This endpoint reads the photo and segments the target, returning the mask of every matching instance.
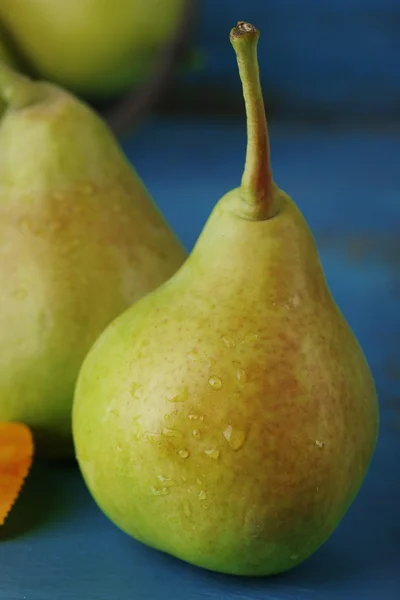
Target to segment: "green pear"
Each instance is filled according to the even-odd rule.
[[[153,70],[165,47],[176,35],[185,5],[185,0],[90,0],[68,0],[60,2],[49,0],[0,0],[0,17],[32,68],[41,76],[85,96],[99,96],[110,97],[121,94],[135,83],[139,83]]]
[[[256,54],[259,31],[251,25],[241,22],[231,32],[230,38],[237,55],[247,111],[248,137],[246,163],[240,187],[228,192],[216,205],[189,258],[170,280],[114,320],[94,345],[85,360],[78,379],[73,410],[73,431],[77,458],[87,486],[101,509],[119,528],[144,543],[201,567],[238,575],[267,575],[284,571],[304,561],[330,536],[355,498],[371,460],[377,438],[378,412],[374,383],[362,350],[329,292],[311,232],[295,203],[273,183],[269,159],[269,143]]]
[[[147,193],[143,184],[124,157],[108,127],[92,110],[61,89],[49,84],[32,82],[0,63],[0,95],[9,105],[0,125],[0,421],[21,421],[33,428],[39,452],[51,456],[73,455],[71,412],[74,386],[84,356],[105,326],[135,301],[168,279],[185,260],[185,252]]]

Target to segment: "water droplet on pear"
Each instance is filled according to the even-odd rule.
[[[215,460],[217,460],[218,459],[220,455],[220,451],[216,446],[212,446],[211,448],[205,450],[205,453],[211,458]]]
[[[169,399],[169,402],[176,403],[185,402],[188,398],[188,391],[186,387],[183,391]]]
[[[187,459],[190,455],[190,453],[188,449],[184,448],[179,450],[178,451],[177,453],[179,457],[183,459]]]
[[[152,494],[157,496],[166,495],[170,493],[170,491],[167,487],[159,488],[153,486],[151,489]]]
[[[162,483],[164,487],[173,487],[174,483],[172,479],[164,476],[160,474],[160,475],[157,476],[157,479]]]
[[[222,382],[220,378],[216,376],[211,376],[208,381],[210,386],[215,390],[220,390],[222,387]]]
[[[230,425],[225,428],[223,432],[225,438],[229,444],[231,448],[235,451],[239,450],[243,445],[246,439],[246,435],[244,431],[237,429],[235,429]]]
[[[162,430],[162,434],[167,437],[178,437],[178,438],[182,437],[182,433],[179,431],[178,430],[165,427]]]

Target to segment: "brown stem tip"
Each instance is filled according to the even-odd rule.
[[[239,21],[236,26],[231,30],[230,35],[231,39],[234,38],[243,37],[244,35],[249,34],[259,36],[259,31],[256,27],[249,23],[243,21]]]

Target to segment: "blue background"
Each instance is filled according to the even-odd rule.
[[[197,36],[204,59],[204,70],[186,76],[187,85],[225,81],[237,90],[238,78],[233,52],[226,36],[239,18],[251,21],[261,28],[260,53],[265,93],[279,99],[279,117],[270,128],[273,168],[277,183],[296,200],[314,233],[331,290],[366,352],[377,384],[381,411],[380,436],[376,454],[361,492],[334,535],[313,557],[289,573],[267,579],[234,578],[206,572],[144,547],[117,530],[94,505],[74,464],[36,463],[17,505],[0,533],[0,600],[246,600],[398,600],[400,596],[400,312],[400,189],[399,178],[400,132],[397,120],[399,105],[399,53],[400,4],[394,0],[312,0],[302,1],[210,0],[204,2]],[[245,124],[243,120],[210,117],[159,117],[149,120],[122,143],[125,151],[186,247],[190,250],[212,208],[221,195],[239,183],[245,150]],[[340,115],[342,124],[312,119],[312,113]],[[351,115],[362,121],[354,128]]]
[[[193,73],[193,79],[207,82],[237,84],[237,69],[227,37],[230,28],[239,20],[247,20],[261,29],[259,55],[264,90],[268,93],[267,103],[278,106],[281,117],[291,115],[312,118],[318,115],[328,118],[358,119],[400,118],[400,0],[200,0],[201,10],[197,33],[205,68],[202,73]]]

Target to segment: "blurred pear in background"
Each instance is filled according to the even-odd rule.
[[[186,4],[184,0],[0,0],[0,20],[34,74],[62,85],[79,94],[88,98],[110,99],[123,93],[134,85],[140,85],[155,68],[166,46],[172,42],[178,32]]]

